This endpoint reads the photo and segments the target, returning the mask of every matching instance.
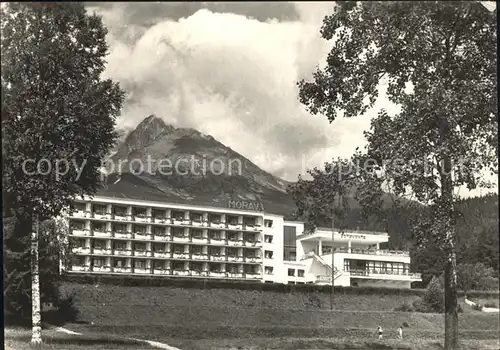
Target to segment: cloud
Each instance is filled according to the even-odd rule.
[[[317,65],[324,62],[330,46],[319,35],[322,19],[333,11],[333,2],[281,3],[233,3],[132,3],[108,3],[104,5],[90,3],[88,9],[102,15],[108,30],[109,55],[106,76],[118,80],[129,94],[118,123],[120,128],[133,128],[149,114],[155,114],[176,127],[191,127],[210,135],[251,160],[263,169],[288,180],[295,180],[305,169],[322,164],[333,157],[350,155],[356,147],[364,145],[363,131],[369,128],[370,120],[381,106],[393,112],[398,109],[382,97],[375,108],[365,116],[349,119],[341,119],[329,124],[325,117],[309,115],[298,101],[296,81],[309,77]]]

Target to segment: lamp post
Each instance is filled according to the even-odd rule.
[[[332,256],[331,261],[331,278],[332,280],[330,298],[330,309],[333,310],[334,289],[334,273],[335,275],[334,268],[334,220],[332,216],[332,237],[331,256]]]

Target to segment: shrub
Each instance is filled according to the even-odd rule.
[[[408,323],[407,322],[403,322],[402,326],[408,328],[410,327]]]
[[[491,308],[499,308],[498,304],[491,302],[487,302],[489,303],[485,303],[484,306],[484,307]]]
[[[413,304],[415,311],[428,313],[431,312],[435,312],[440,313],[444,312],[444,291],[440,282],[439,279],[434,277],[430,282],[424,294],[420,300],[418,300]]]
[[[404,303],[403,305],[399,305],[401,306],[395,308],[394,311],[407,312],[413,312],[414,310],[414,306],[409,303]]]

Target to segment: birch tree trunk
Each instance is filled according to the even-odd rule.
[[[35,228],[32,232],[31,237],[31,271],[32,293],[32,335],[31,344],[36,349],[41,349],[42,344],[41,327],[41,307],[40,296],[39,273],[38,245],[39,239],[39,217],[36,215],[35,222]]]

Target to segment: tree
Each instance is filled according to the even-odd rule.
[[[3,157],[3,183],[5,203],[8,208],[4,211],[5,217],[14,216],[21,224],[27,237],[31,231],[32,259],[32,314],[33,332],[32,343],[37,347],[41,346],[41,325],[38,271],[38,228],[40,221],[59,215],[77,196],[95,193],[99,180],[99,171],[101,160],[109,151],[116,137],[114,125],[124,99],[124,94],[117,83],[101,77],[104,70],[107,47],[105,39],[106,31],[99,16],[87,14],[81,3],[9,3],[1,9],[2,20],[1,27],[1,80]]]
[[[473,290],[498,290],[498,278],[495,277],[495,272],[491,267],[487,267],[481,263],[477,263],[475,264],[457,264],[457,276],[458,288],[466,292]]]
[[[370,190],[376,189],[380,191],[379,177],[371,176],[370,170],[359,172],[361,168],[355,165],[366,158],[358,152],[350,159],[338,159],[324,163],[324,169],[314,168],[307,171],[312,179],[307,181],[300,176],[295,184],[289,186],[288,191],[296,202],[297,208],[296,216],[307,221],[308,227],[313,228],[326,221],[331,224],[332,232],[332,246],[334,242],[334,230],[335,224],[341,233],[346,229],[352,201],[358,200],[364,209],[369,207],[366,203],[378,202],[372,207],[380,207],[381,193],[370,193]],[[334,249],[332,249],[331,276],[332,282],[330,308],[333,309],[334,282],[336,269],[334,265]],[[360,216],[367,217],[366,212],[362,211]]]
[[[446,256],[445,277],[445,348],[450,349],[458,347],[458,329],[455,230],[455,188],[463,186],[473,189],[479,186],[489,186],[482,175],[485,169],[497,174],[498,162],[498,106],[496,82],[496,11],[490,12],[477,2],[365,2],[343,1],[338,3],[333,14],[325,17],[321,31],[322,38],[334,41],[324,69],[318,68],[310,82],[299,81],[299,98],[312,114],[324,114],[331,123],[340,115],[351,117],[363,114],[375,104],[379,94],[378,87],[382,82],[387,84],[387,99],[401,107],[401,111],[391,116],[383,109],[372,121],[371,130],[366,133],[369,156],[377,161],[396,194],[403,196],[412,192],[422,204],[432,204],[433,233]]]

